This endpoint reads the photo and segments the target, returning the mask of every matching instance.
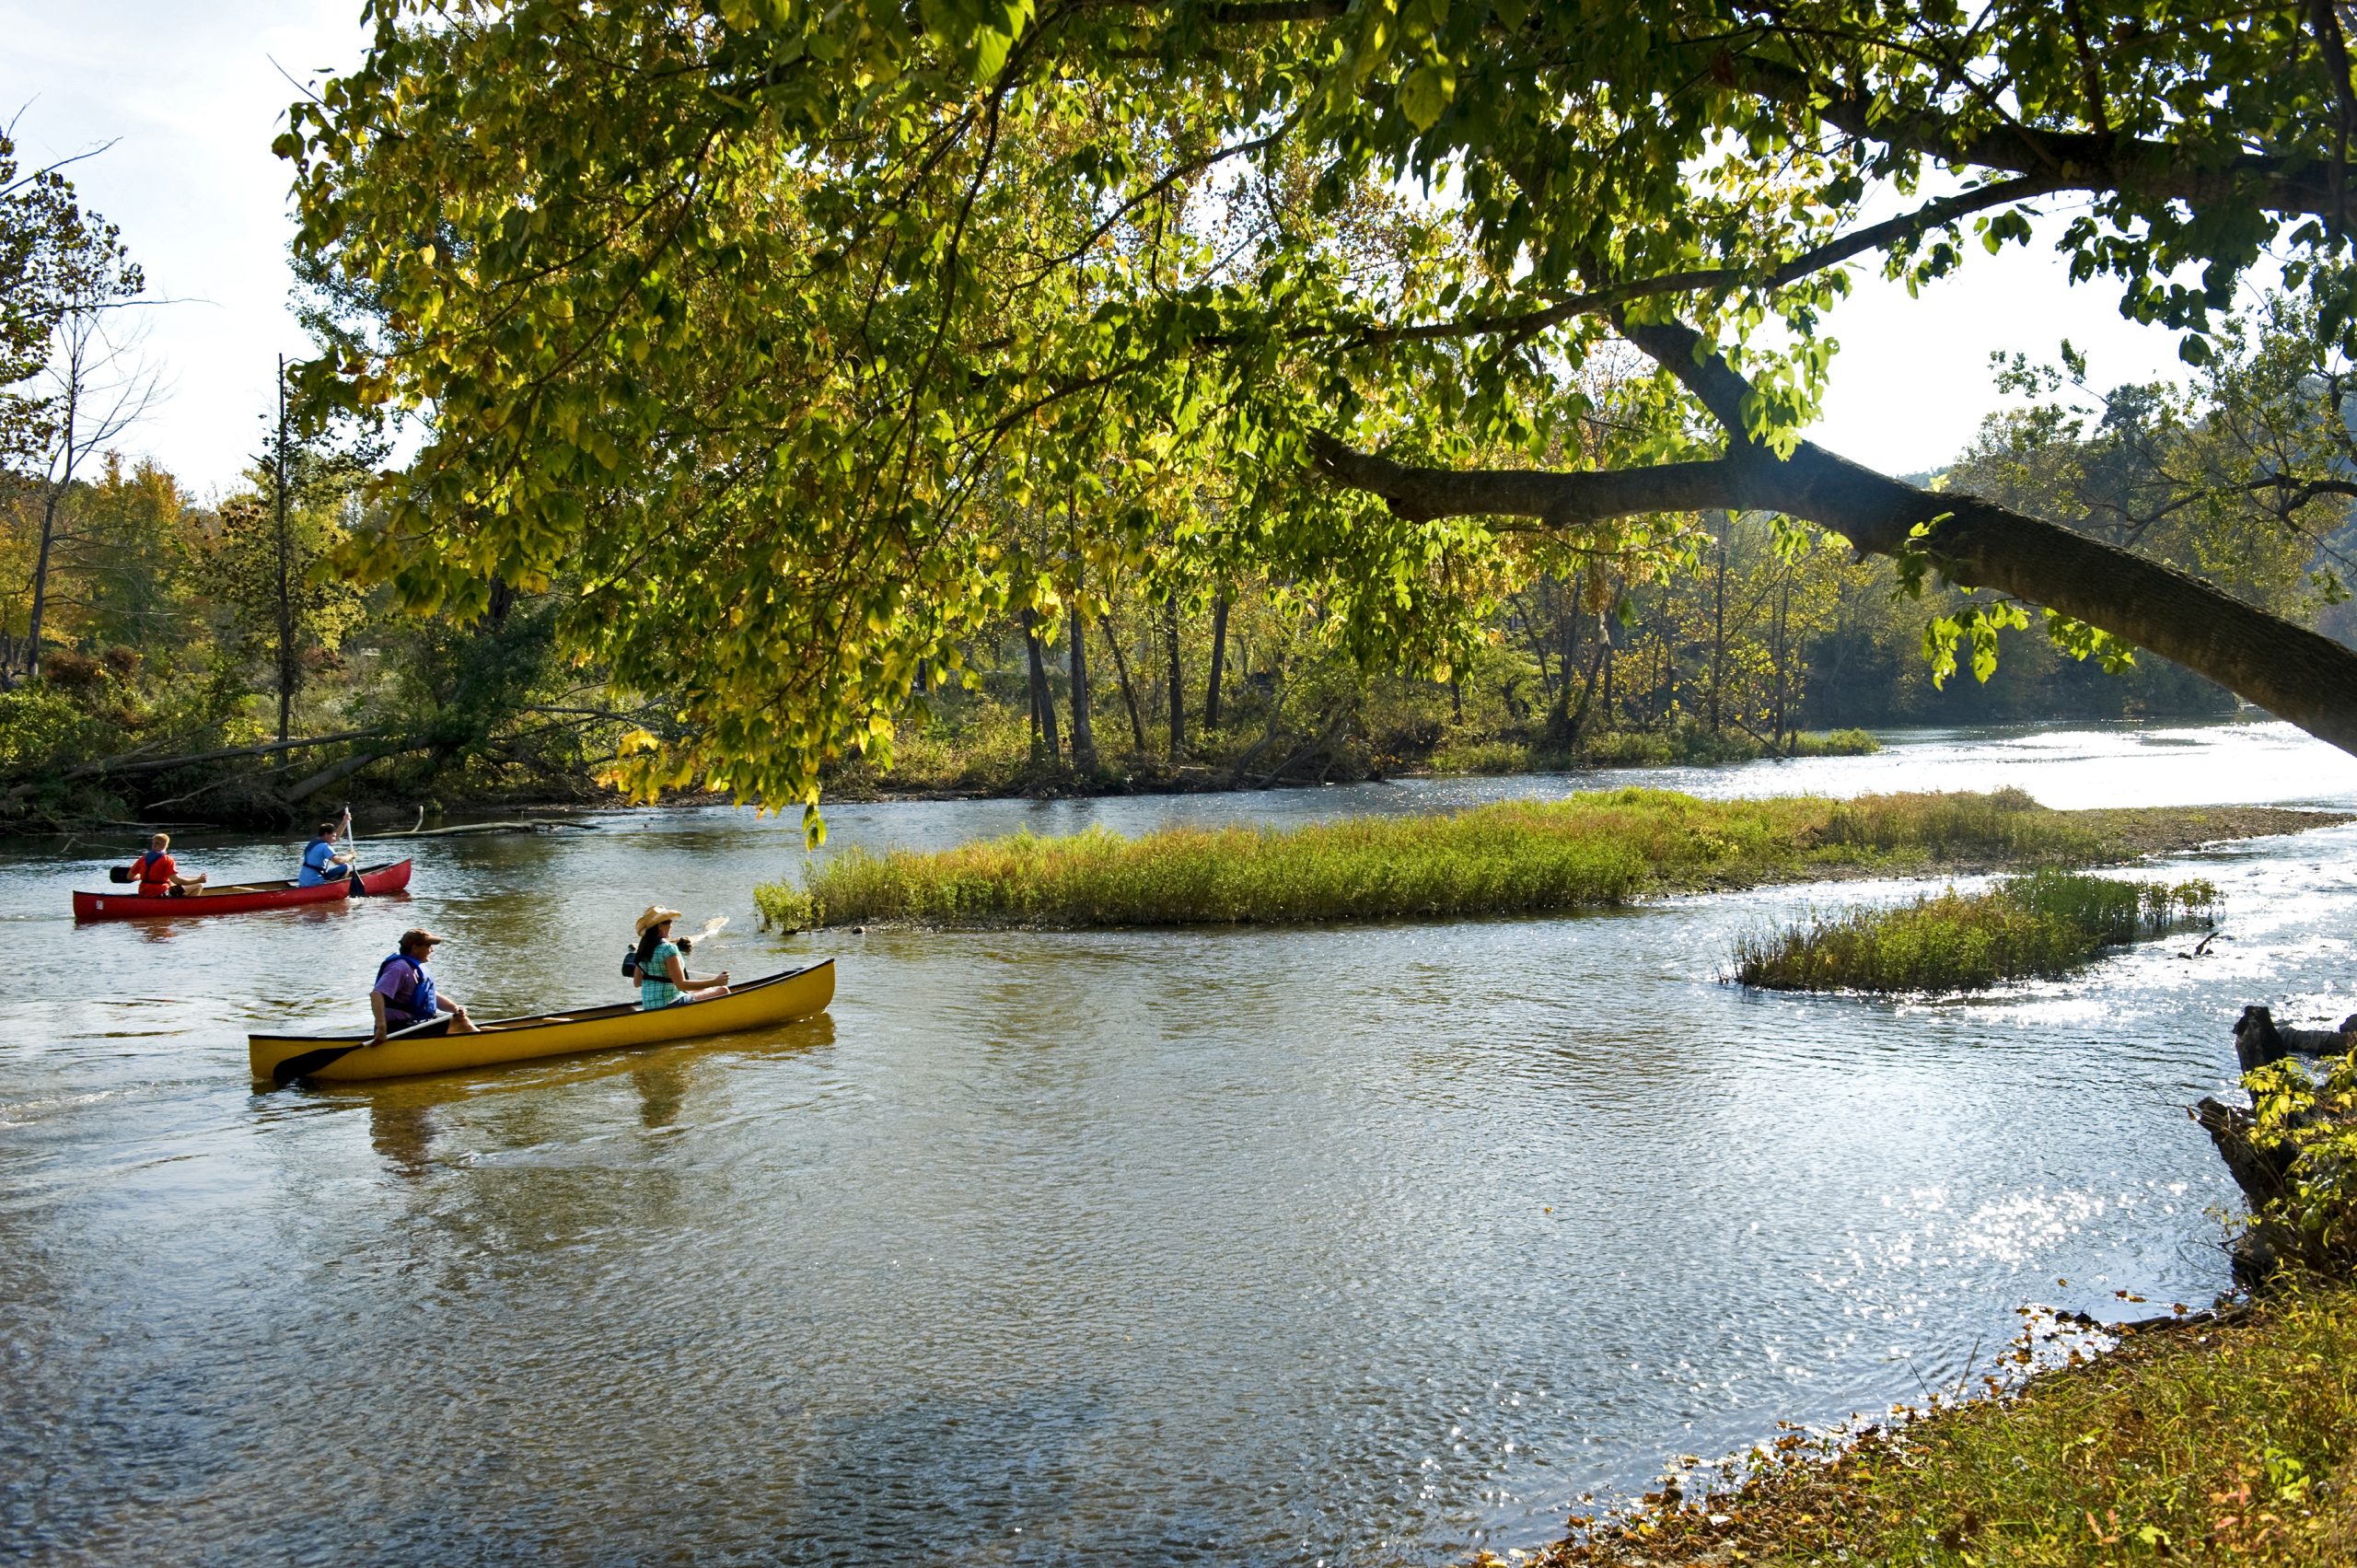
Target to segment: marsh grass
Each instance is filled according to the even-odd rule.
[[[1318,921],[1548,912],[1615,903],[1645,892],[1752,885],[1852,866],[1900,868],[1971,861],[2011,865],[2082,863],[2105,852],[2105,838],[2020,795],[1896,795],[1838,802],[1810,796],[1710,802],[1670,792],[1630,788],[1549,802],[1505,802],[1444,816],[1359,817],[1295,828],[1169,828],[1132,840],[1099,829],[1060,838],[1024,833],[935,853],[846,851],[807,871],[802,887],[771,882],[754,892],[765,923],[788,929],[872,922],[1078,927]]]
[[[2114,1352],[2032,1377],[2015,1392],[1969,1400],[1838,1446],[1794,1432],[1755,1456],[1744,1481],[1699,1497],[1655,1494],[1656,1507],[1538,1553],[1538,1568],[1796,1568],[1812,1563],[1907,1564],[1913,1568],[2076,1568],[2091,1564],[2230,1563],[2254,1568],[2305,1568],[2357,1562],[2357,1298],[2344,1287],[2270,1300],[2243,1320],[2140,1332]]]
[[[2211,917],[2218,900],[2214,886],[2201,879],[2178,883],[2121,879],[2046,869],[2003,879],[1983,893],[1963,895],[1951,889],[1889,908],[1855,910],[1738,942],[1736,978],[1744,985],[1798,991],[1933,992],[1978,990],[2021,978],[2060,978],[2095,959],[2106,948]]]

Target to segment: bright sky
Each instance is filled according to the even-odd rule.
[[[168,394],[125,440],[129,451],[155,456],[202,496],[228,487],[261,443],[276,354],[300,354],[307,343],[291,311],[285,167],[268,151],[296,90],[279,68],[306,82],[356,62],[366,41],[356,0],[96,0],[72,6],[47,0],[0,0],[0,117],[17,114],[20,154],[35,161],[114,145],[72,171],[87,203],[118,224],[157,296],[180,301],[148,312]],[[1841,345],[1819,441],[1892,473],[1937,467],[1955,455],[1998,401],[1990,382],[1989,352],[2020,350],[2048,360],[2063,336],[2091,354],[2096,378],[2106,385],[2177,371],[2174,337],[2120,320],[2113,291],[2100,284],[2073,290],[2051,251],[2014,250],[1995,259],[1976,254],[1962,273],[1917,302],[1879,281],[1863,283],[1829,323]]]

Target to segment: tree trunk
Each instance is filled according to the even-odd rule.
[[[1731,531],[1731,520],[1722,514],[1713,583],[1713,639],[1710,668],[1710,686],[1707,703],[1710,732],[1716,737],[1723,728],[1723,690],[1726,645],[1725,624],[1725,587],[1729,556],[1728,535]]]
[[[1609,623],[1605,621],[1600,627],[1603,636],[1603,645],[1601,649],[1602,671],[1600,696],[1600,707],[1608,730],[1614,721],[1614,679],[1616,653]]]
[[[1126,660],[1109,616],[1099,618],[1099,627],[1114,661],[1120,686],[1132,732],[1134,751],[1143,754],[1146,748],[1141,712]]]
[[[1212,643],[1208,673],[1203,727],[1209,732],[1219,725],[1221,691],[1229,604],[1227,597],[1223,591],[1213,598]]]
[[[1061,760],[1053,698],[1049,689],[1042,648],[1036,629],[1036,615],[1028,609],[1021,613],[1021,622],[1028,656],[1034,725],[1033,761],[1044,761],[1051,764]]]
[[[1771,671],[1773,681],[1773,749],[1780,752],[1783,750],[1788,720],[1788,699],[1791,691],[1789,621],[1792,569],[1787,565],[1780,573],[1777,602],[1771,633]]]
[[[1084,621],[1076,591],[1073,606],[1068,614],[1069,644],[1068,667],[1072,719],[1071,755],[1074,770],[1093,774],[1098,768],[1093,728]]]
[[[1185,711],[1178,598],[1174,593],[1166,599],[1166,633],[1168,666],[1168,736],[1170,762],[1175,767],[1182,761],[1185,742]]]
[[[80,377],[77,373],[68,377],[60,471],[57,480],[48,487],[44,496],[42,524],[33,575],[28,630],[24,645],[23,677],[29,680],[39,675],[46,600],[46,587],[51,569],[58,513],[63,498],[70,485],[75,464],[75,442]]]
[[[279,679],[277,738],[284,742],[290,735],[292,707],[300,676],[299,653],[296,636],[292,573],[292,544],[288,509],[286,461],[287,439],[284,361],[283,354],[278,358],[277,424],[273,453],[273,485],[275,508],[277,664]]]

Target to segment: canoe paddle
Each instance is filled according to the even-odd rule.
[[[346,880],[350,883],[346,898],[364,898],[369,896],[360,875],[360,864],[350,808],[348,803],[343,807],[342,824],[343,840],[351,855]]]
[[[272,1088],[281,1088],[299,1078],[313,1074],[353,1051],[374,1044],[374,1040],[363,1040],[349,1044],[325,1047],[284,1059],[274,1064],[272,1073]],[[388,1032],[385,1041],[439,1037],[447,1032],[450,1020],[445,1016]]]

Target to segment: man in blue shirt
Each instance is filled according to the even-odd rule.
[[[297,887],[310,887],[354,877],[355,855],[350,852],[338,852],[335,842],[342,827],[341,820],[319,823],[315,838],[304,853],[302,868],[297,878]]]

